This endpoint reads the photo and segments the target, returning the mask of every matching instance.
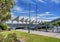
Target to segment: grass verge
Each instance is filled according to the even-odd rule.
[[[44,36],[32,34],[27,33],[23,32],[15,31],[7,31],[0,33],[4,35],[4,36],[10,33],[16,33],[18,39],[23,40],[26,42],[60,42],[60,39],[51,37]]]

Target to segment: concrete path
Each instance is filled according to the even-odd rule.
[[[48,32],[36,31],[34,31],[30,30],[30,33],[33,34],[41,35],[46,36],[57,38],[60,38],[60,33],[56,33]],[[15,31],[27,32],[28,32],[28,30],[24,30],[20,29]]]

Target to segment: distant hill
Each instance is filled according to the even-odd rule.
[[[50,22],[55,25],[60,25],[60,18],[56,19]]]
[[[56,19],[55,19],[52,21],[50,22],[55,22],[60,21],[60,18]]]

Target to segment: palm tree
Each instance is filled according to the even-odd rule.
[[[24,18],[23,17],[20,21],[21,21],[23,25],[24,22]]]

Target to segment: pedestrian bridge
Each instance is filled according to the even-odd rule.
[[[41,26],[42,25],[34,24],[11,24],[13,23],[9,24],[8,25],[9,28],[14,28],[14,29],[19,27],[20,28],[29,28],[27,27],[32,28],[36,28]]]

